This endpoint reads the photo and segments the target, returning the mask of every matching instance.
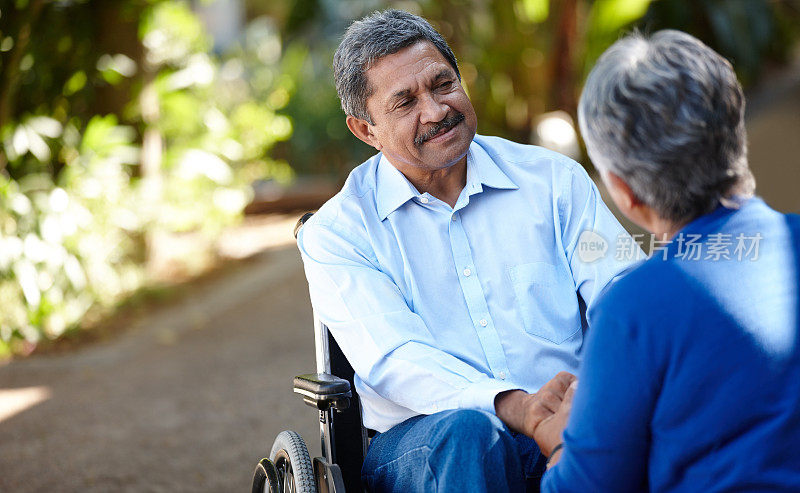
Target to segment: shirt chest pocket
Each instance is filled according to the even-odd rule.
[[[563,343],[581,329],[581,322],[576,291],[573,280],[569,274],[551,264],[543,262],[535,262],[508,267],[508,270],[516,299],[517,307],[527,333],[557,344]]]

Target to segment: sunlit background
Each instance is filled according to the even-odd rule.
[[[342,32],[351,21],[375,9],[393,6],[426,16],[445,36],[459,59],[465,85],[478,113],[480,132],[551,147],[572,157],[592,170],[575,127],[575,112],[582,82],[598,55],[622,33],[636,27],[646,32],[668,27],[690,31],[731,60],[750,96],[751,157],[762,195],[780,210],[799,212],[800,76],[797,45],[800,22],[798,2],[790,0],[559,0],[340,1],[336,0],[6,0],[0,14],[0,357],[31,352],[40,342],[98,322],[133,293],[146,287],[194,276],[227,257],[246,256],[259,248],[259,235],[230,236],[261,216],[318,206],[372,150],[349,135],[333,86],[330,61]]]

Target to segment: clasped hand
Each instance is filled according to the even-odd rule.
[[[512,429],[534,439],[544,455],[549,456],[556,445],[562,441],[562,434],[565,427],[570,413],[572,400],[577,383],[576,377],[568,372],[560,372],[533,395],[518,389],[499,393],[495,400],[495,407],[497,416]]]

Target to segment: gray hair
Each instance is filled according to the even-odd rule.
[[[460,81],[460,74],[454,54],[442,36],[423,18],[400,10],[391,9],[383,11],[377,11],[350,25],[334,55],[333,64],[335,84],[345,114],[362,119],[374,124],[366,109],[366,100],[373,93],[366,76],[366,71],[381,58],[395,53],[420,41],[427,41],[433,44],[452,67]]]
[[[713,210],[720,201],[734,194],[752,195],[756,183],[748,167],[744,111],[745,104],[742,89],[730,64],[722,57],[694,37],[680,31],[662,30],[648,38],[636,33],[619,40],[602,55],[588,77],[579,105],[579,125],[593,161],[599,168],[612,171],[625,181],[639,200],[655,210],[662,218],[677,222],[688,221]]]

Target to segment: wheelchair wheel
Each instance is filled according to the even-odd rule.
[[[311,460],[305,442],[297,432],[287,430],[280,433],[275,439],[270,456],[277,470],[278,482],[281,486],[281,493],[316,493],[316,487]]]
[[[268,458],[263,458],[256,467],[253,479],[252,493],[281,493],[278,479],[277,470],[273,462]]]

